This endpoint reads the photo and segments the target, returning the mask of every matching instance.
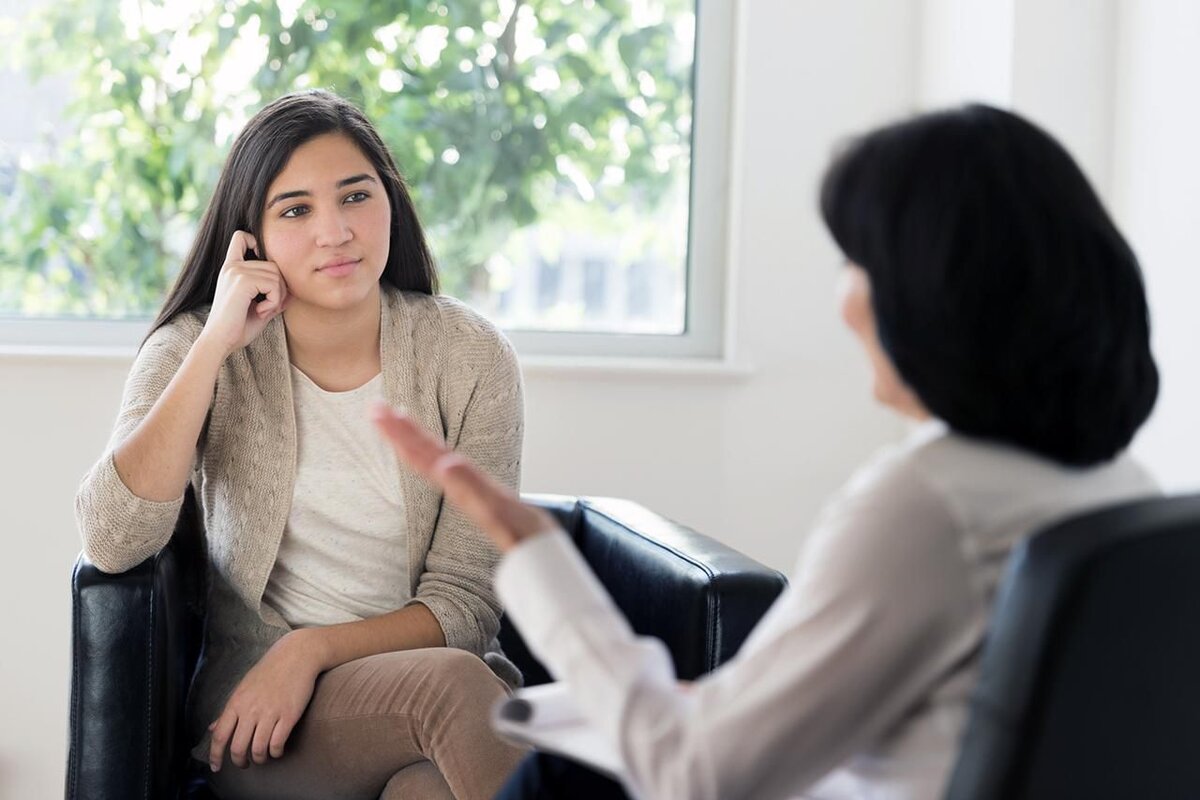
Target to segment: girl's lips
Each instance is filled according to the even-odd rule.
[[[354,260],[342,262],[320,268],[318,271],[323,274],[332,277],[338,277],[347,275],[354,271],[360,261]]]

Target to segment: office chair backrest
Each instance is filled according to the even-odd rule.
[[[978,800],[1030,798],[1200,797],[1200,531],[1200,495],[1196,496],[1144,500],[1093,512],[1061,522],[1029,540],[1014,554],[999,592],[967,730],[947,794],[949,800]]]

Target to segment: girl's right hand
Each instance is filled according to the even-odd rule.
[[[257,251],[257,242],[250,233],[235,230],[217,281],[213,303],[202,335],[221,348],[226,356],[246,346],[262,332],[268,322],[287,308],[289,298],[287,286],[276,264],[270,261],[246,260],[247,251]],[[266,295],[264,300],[253,302],[260,295]]]

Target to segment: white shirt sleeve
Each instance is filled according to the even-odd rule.
[[[642,798],[793,797],[895,726],[964,655],[963,648],[982,615],[959,546],[955,523],[943,501],[910,469],[886,462],[861,476],[822,515],[788,588],[769,611],[734,659],[686,689],[678,686],[669,654],[659,641],[635,635],[564,533],[547,533],[523,542],[504,558],[497,574],[498,593],[531,649],[571,691],[584,712],[616,745],[631,778],[630,791]]]

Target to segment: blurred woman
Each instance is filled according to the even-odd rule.
[[[497,573],[498,592],[531,649],[572,692],[587,718],[618,746],[632,794],[644,798],[936,798],[943,793],[964,724],[999,575],[1011,550],[1033,531],[1066,514],[1157,492],[1154,483],[1124,451],[1154,404],[1159,379],[1149,347],[1148,313],[1138,263],[1078,167],[1049,135],[1012,113],[977,105],[915,118],[874,131],[854,141],[830,166],[820,195],[823,218],[847,260],[841,276],[840,311],[872,367],[874,396],[916,425],[907,440],[873,458],[830,500],[805,542],[790,585],[730,662],[686,688],[676,682],[670,657],[659,641],[635,636],[564,534],[548,516],[526,506],[409,418],[379,408],[376,420],[402,459],[440,487],[507,552]],[[502,797],[622,797],[621,787],[566,762],[544,756],[526,762]],[[780,424],[801,410],[782,403]]]

